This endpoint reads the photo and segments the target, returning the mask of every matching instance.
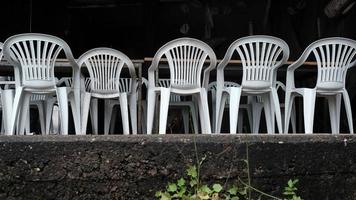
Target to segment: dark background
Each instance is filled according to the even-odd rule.
[[[348,0],[344,3],[328,6],[336,9],[334,17],[327,17],[324,11],[330,2],[342,2],[329,0],[214,0],[111,0],[52,0],[48,1],[30,0],[14,0],[2,2],[2,14],[3,18],[0,22],[2,29],[0,33],[0,41],[4,41],[8,37],[15,34],[27,32],[40,32],[59,36],[69,43],[76,58],[90,48],[101,46],[112,47],[122,51],[132,58],[152,57],[159,47],[170,40],[178,37],[187,36],[200,39],[210,44],[217,53],[218,58],[222,58],[229,44],[240,37],[252,34],[265,34],[272,35],[282,38],[291,46],[291,58],[295,59],[307,45],[316,39],[331,36],[343,36],[356,39],[356,27],[354,21],[356,17],[356,5],[343,14],[346,7],[355,2]]]

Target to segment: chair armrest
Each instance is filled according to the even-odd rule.
[[[210,63],[209,67],[204,70],[203,77],[202,87],[206,89],[208,89],[210,74],[211,71],[216,68],[217,60],[215,54],[211,54],[213,55],[208,55],[213,57],[209,57],[210,61]]]

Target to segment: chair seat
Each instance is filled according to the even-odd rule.
[[[99,93],[91,92],[91,96],[95,98],[99,98],[106,99],[116,98],[120,96],[120,93]]]

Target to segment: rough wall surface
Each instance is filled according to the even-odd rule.
[[[185,174],[187,165],[196,163],[196,152],[200,158],[207,156],[201,169],[202,181],[210,182],[233,183],[238,176],[244,177],[246,168],[243,161],[246,157],[246,147],[248,143],[249,160],[252,177],[252,185],[268,193],[280,196],[282,188],[290,178],[298,178],[300,194],[306,200],[334,200],[338,199],[349,200],[356,199],[356,137],[348,135],[333,136],[329,135],[285,135],[279,136],[257,135],[170,135],[162,136],[155,135],[151,136],[24,136],[0,137],[0,199],[154,199],[154,193],[164,188],[169,181],[174,181]]]

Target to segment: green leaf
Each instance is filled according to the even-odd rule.
[[[238,187],[234,186],[228,190],[228,193],[232,195],[236,195],[237,193],[237,188]]]
[[[291,200],[302,200],[301,197],[293,196],[293,199]]]
[[[187,170],[187,175],[191,177],[191,178],[195,178],[193,179],[197,178],[197,171],[196,166],[189,166]]]
[[[167,191],[170,192],[176,192],[177,190],[177,185],[174,183],[169,183],[168,186]]]
[[[155,198],[156,197],[158,198],[162,196],[162,192],[161,191],[157,191],[155,194]]]
[[[185,184],[185,180],[182,178],[181,178],[177,181],[177,185],[180,187],[184,186]]]
[[[186,192],[186,189],[185,188],[181,188],[181,190],[177,193],[178,197],[183,197]]]
[[[161,196],[159,200],[171,200],[172,199],[170,194],[166,192],[162,193],[161,192]]]
[[[191,180],[190,182],[190,186],[193,187],[197,185],[197,180]]]
[[[198,191],[198,195],[197,193],[199,200],[208,200],[210,198],[208,193],[202,191]]]
[[[246,187],[242,190],[238,191],[240,195],[245,196],[247,193],[247,189],[249,188]]]
[[[214,192],[218,193],[222,190],[222,186],[219,184],[214,184],[212,187]]]
[[[204,185],[200,187],[199,190],[200,191],[204,193],[211,194],[212,192],[212,190],[206,185]]]
[[[231,200],[239,200],[239,197],[235,196],[236,197],[232,197]]]
[[[284,191],[286,192],[283,192],[283,194],[288,196],[289,195],[295,195],[295,192],[288,191]]]
[[[294,185],[293,181],[290,179],[287,184],[288,184],[288,187],[292,188]]]

